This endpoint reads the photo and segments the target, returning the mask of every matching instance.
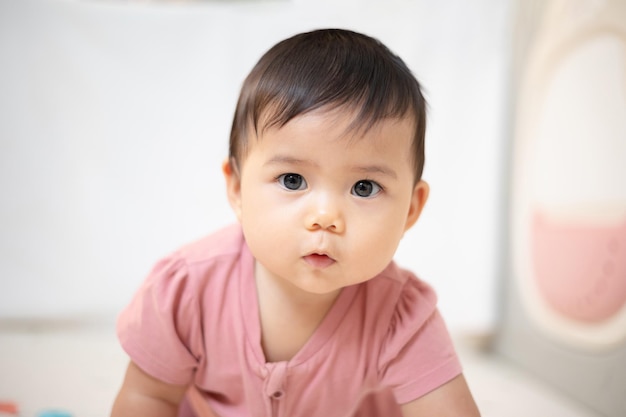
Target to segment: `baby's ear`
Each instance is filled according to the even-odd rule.
[[[241,221],[241,181],[238,169],[234,160],[228,157],[222,164],[222,170],[226,183],[226,189],[228,198],[230,205],[239,221]]]
[[[428,184],[424,181],[420,180],[415,186],[411,197],[411,201],[408,213],[407,214],[407,219],[405,227],[405,231],[411,228],[417,221],[428,199],[430,189]]]

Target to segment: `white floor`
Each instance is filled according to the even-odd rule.
[[[20,417],[35,417],[47,410],[63,410],[75,417],[99,417],[108,416],[112,401],[120,385],[127,361],[125,354],[118,346],[112,323],[86,326],[78,323],[60,323],[53,325],[33,322],[27,323],[0,322],[0,402],[16,402],[20,409]],[[460,338],[457,345],[465,368],[465,374],[484,417],[601,417],[556,392],[546,385],[500,358],[481,352]]]

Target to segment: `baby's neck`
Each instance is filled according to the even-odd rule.
[[[277,279],[268,274],[261,266],[257,265],[255,276],[260,317],[262,346],[267,362],[287,361],[297,354],[310,338],[331,309],[341,290],[327,294],[311,294],[296,288],[290,283]]]

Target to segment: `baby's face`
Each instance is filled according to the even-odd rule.
[[[350,132],[347,128],[354,118],[349,113],[316,111],[296,118],[281,128],[266,129],[260,137],[249,137],[250,147],[241,164],[240,178],[227,173],[231,203],[242,225],[247,242],[257,261],[257,270],[276,279],[288,281],[301,290],[311,293],[324,294],[370,279],[383,270],[392,259],[403,233],[416,221],[428,195],[428,186],[423,181],[414,186],[412,151],[413,122],[409,119],[383,121],[363,134]]]

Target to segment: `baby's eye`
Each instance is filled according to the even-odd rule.
[[[306,188],[307,184],[303,177],[301,175],[293,173],[281,174],[277,179],[280,185],[286,189],[294,191],[297,190],[302,190]]]
[[[368,180],[358,180],[352,188],[351,193],[356,196],[361,197],[367,198],[368,197],[372,197],[378,194],[382,189],[378,184],[372,181]]]

